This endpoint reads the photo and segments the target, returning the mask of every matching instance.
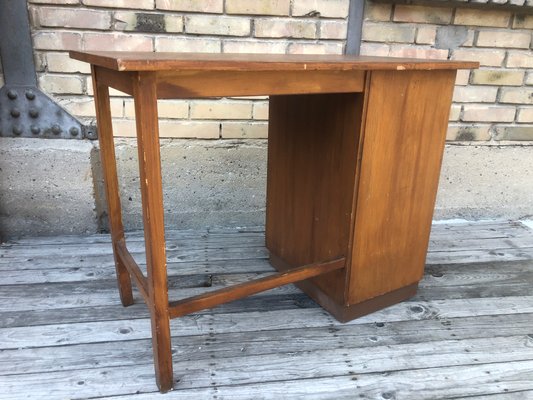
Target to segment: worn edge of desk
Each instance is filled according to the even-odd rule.
[[[276,54],[216,53],[118,52],[105,51],[99,52],[70,51],[69,56],[74,59],[117,71],[162,71],[166,70],[229,71],[306,71],[329,70],[335,71],[358,70],[429,70],[452,69],[468,69],[479,68],[479,63],[471,61],[423,59],[365,56],[327,55],[284,55]]]

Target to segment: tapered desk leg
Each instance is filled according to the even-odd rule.
[[[116,164],[111,117],[109,94],[109,88],[98,83],[97,73],[93,67],[92,73],[97,119],[99,130],[99,141],[102,167],[107,201],[108,215],[112,241],[118,285],[121,301],[124,306],[133,305],[132,285],[130,276],[126,268],[117,254],[116,246],[118,241],[124,239],[124,233],[122,221]]]
[[[152,329],[152,341],[154,357],[156,379],[160,391],[164,392],[172,389],[173,381],[170,329],[170,321],[168,309],[168,292],[165,249],[163,204],[158,122],[156,85],[155,74],[151,73],[139,73],[136,77],[133,85],[136,119],[143,217],[147,264],[147,277]]]

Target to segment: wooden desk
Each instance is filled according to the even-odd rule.
[[[172,389],[173,379],[169,319],[290,283],[295,283],[340,321],[346,321],[414,296],[423,272],[456,72],[460,68],[476,68],[479,64],[471,62],[340,56],[99,52],[95,53],[70,52],[70,57],[91,63],[110,226],[120,295],[124,307],[133,303],[131,279],[136,283],[151,312],[153,349],[157,383],[161,391]],[[273,266],[279,271],[271,276],[187,299],[168,302],[157,104],[157,98],[197,98],[270,94],[267,195],[266,242]],[[146,278],[127,250],[122,223],[109,100],[109,86],[134,96],[147,264]]]

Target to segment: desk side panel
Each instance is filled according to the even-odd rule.
[[[271,252],[273,265],[280,270],[292,268],[311,263],[327,261],[346,256],[349,252],[349,245],[352,220],[352,207],[357,149],[362,108],[362,94],[340,94],[270,96],[270,111],[268,158],[266,244]],[[344,304],[346,270],[342,269],[307,281],[307,292],[316,298],[318,289],[329,299],[338,304]]]
[[[356,210],[350,274],[348,304],[355,304],[418,282],[423,274],[436,195],[456,71],[372,71],[370,78],[366,114],[363,131],[362,159],[356,198]]]

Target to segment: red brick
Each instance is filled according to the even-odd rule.
[[[265,37],[280,38],[284,37],[291,38],[308,38],[312,39],[316,38],[317,28],[315,21],[309,20],[281,19],[281,18],[267,18],[263,19],[256,19],[254,22],[255,31],[253,36],[260,37]]]
[[[294,42],[289,44],[288,49],[288,54],[342,54],[343,50],[343,43],[324,42],[320,43],[310,43]]]
[[[470,104],[465,104],[462,119],[463,121],[478,122],[513,122],[516,112],[516,108],[507,106],[482,105]]]
[[[452,9],[443,7],[420,6],[402,5],[397,4],[395,8],[393,19],[394,21],[405,22],[423,23],[444,24],[449,24],[452,17]]]
[[[487,141],[491,139],[490,130],[491,125],[486,124],[484,125],[477,124],[473,125],[457,124],[449,124],[446,139],[448,141]]]
[[[164,37],[155,37],[155,47],[156,51],[165,52],[200,52],[217,53],[221,52],[221,40],[216,38],[207,38],[181,37],[166,36]]]
[[[346,39],[347,33],[347,23],[344,21],[330,21],[324,20],[320,21],[319,30],[319,34],[320,38],[325,39]]]
[[[506,54],[505,50],[499,49],[457,49],[452,51],[452,59],[456,60],[467,61],[479,61],[481,66],[501,66]]]
[[[455,89],[453,99],[456,102],[468,102],[487,103],[491,103],[495,102],[497,94],[498,88],[496,87],[470,86],[456,86]]]
[[[53,32],[40,31],[35,33],[33,36],[34,49],[47,50],[79,50],[82,46],[82,37],[80,33],[68,32],[61,32],[57,31]]]
[[[424,59],[440,59],[444,60],[448,58],[448,50],[442,49],[427,48],[423,48],[418,46],[406,46],[396,45],[392,44],[390,50],[389,55],[393,57],[419,58]]]
[[[363,24],[362,35],[363,41],[380,42],[412,43],[415,39],[415,27],[411,25],[384,23],[369,23],[367,22]]]
[[[255,40],[224,40],[223,45],[223,52],[228,53],[258,53],[281,54],[285,54],[287,47],[287,41],[267,41],[263,40],[259,41]]]
[[[87,50],[114,51],[153,51],[153,42],[151,37],[142,35],[133,35],[109,32],[111,33],[84,33],[84,49]]]
[[[185,31],[188,33],[199,34],[216,35],[239,36],[247,36],[250,34],[251,26],[251,20],[243,17],[223,17],[207,15],[191,15],[185,17]]]
[[[461,8],[457,8],[453,24],[459,25],[478,26],[507,27],[511,17],[511,12],[496,10],[484,10],[480,13],[480,9]],[[502,32],[501,34],[506,34]]]
[[[476,45],[480,47],[493,47],[516,48],[529,48],[531,40],[531,33],[527,32],[504,30],[490,30],[485,31],[480,31],[477,38]]]
[[[190,12],[213,13],[223,13],[223,0],[156,0],[156,8],[162,10],[181,11]]]
[[[225,5],[225,9],[226,13],[231,14],[263,15],[271,15],[288,16],[290,11],[290,0],[252,0],[254,1],[246,0],[226,0]]]
[[[390,51],[390,46],[386,44],[374,43],[366,43],[362,42],[360,48],[360,53],[361,55],[372,56],[388,56]]]
[[[328,18],[346,18],[348,14],[349,4],[349,0],[293,0],[292,5],[292,16],[299,16],[319,14],[321,17]]]
[[[101,7],[120,8],[143,9],[154,9],[154,0],[81,0],[83,5],[90,6]]]
[[[79,76],[73,75],[44,74],[39,77],[39,87],[47,93],[54,94],[83,94],[83,81]]]
[[[32,7],[32,12],[36,17],[36,22],[39,26],[46,27],[75,28],[80,28],[98,30],[106,30],[111,28],[111,16],[110,12],[75,8],[41,7]]]
[[[91,72],[89,64],[81,61],[75,60],[69,57],[68,53],[64,52],[58,53],[52,52],[46,53],[46,64],[49,72],[72,73],[83,73],[88,74]]]

